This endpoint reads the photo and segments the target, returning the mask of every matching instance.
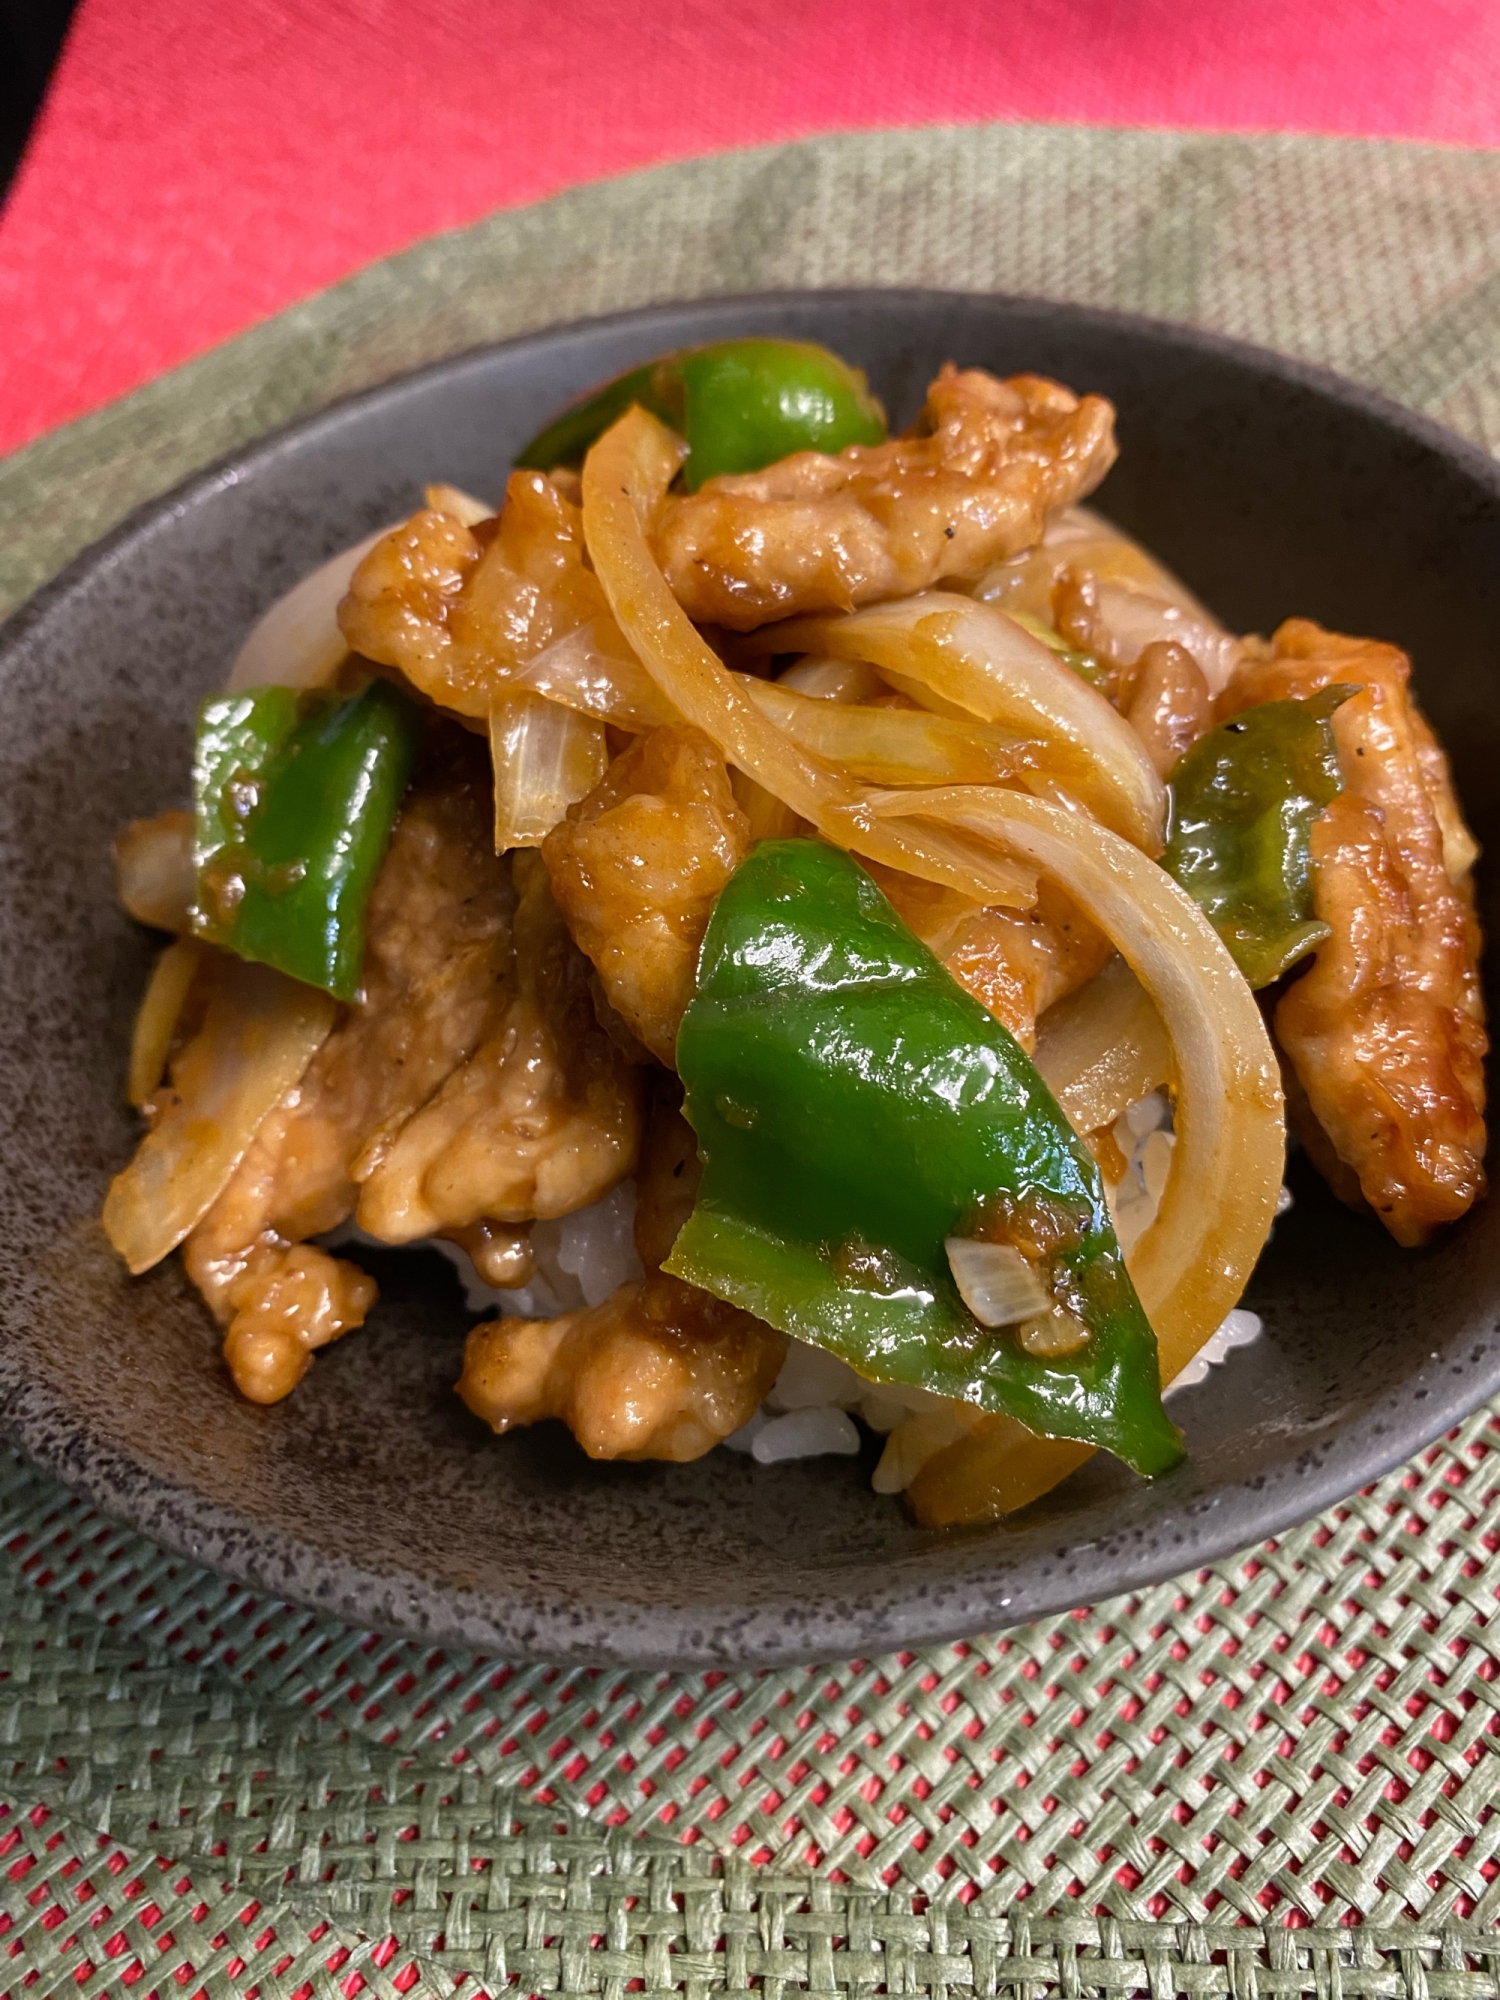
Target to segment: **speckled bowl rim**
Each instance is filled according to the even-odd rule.
[[[992,1631],[1147,1586],[1226,1557],[1297,1525],[1385,1475],[1445,1434],[1500,1388],[1500,1341],[1491,1340],[1407,1376],[1400,1389],[1283,1465],[1194,1501],[1164,1504],[1150,1531],[1056,1545],[1051,1554],[1068,1559],[1067,1588],[1029,1585],[1024,1568],[866,1591],[856,1606],[831,1606],[809,1621],[805,1597],[789,1588],[785,1605],[763,1600],[747,1614],[728,1606],[676,1612],[622,1603],[610,1607],[608,1643],[580,1639],[578,1608],[557,1604],[542,1590],[482,1596],[409,1574],[392,1576],[265,1526],[150,1470],[24,1376],[0,1341],[0,1434],[103,1511],[180,1555],[257,1589],[309,1605],[351,1624],[502,1657],[644,1666],[766,1666],[854,1656]],[[1224,358],[1342,405],[1442,457],[1500,503],[1500,465],[1462,436],[1331,370],[1180,322],[1032,297],[911,287],[847,288],[725,295],[673,301],[576,321],[468,349],[323,405],[214,462],[138,508],[76,558],[0,626],[0,680],[13,647],[101,565],[118,563],[200,500],[249,476],[312,432],[352,424],[414,383],[461,375],[500,354],[521,353],[687,311],[730,320],[757,302],[854,306],[862,302],[993,303],[1017,315],[1125,331]],[[795,1605],[800,1638],[787,1644],[787,1614]]]

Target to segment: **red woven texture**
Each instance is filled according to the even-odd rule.
[[[1500,11],[1487,0],[1236,0],[1030,0],[941,8],[891,0],[647,0],[557,0],[546,8],[513,0],[247,0],[216,8],[185,0],[84,0],[49,104],[0,225],[0,451],[98,405],[365,263],[432,233],[589,179],[688,155],[839,129],[934,122],[1021,119],[1388,135],[1474,145],[1500,144]]]

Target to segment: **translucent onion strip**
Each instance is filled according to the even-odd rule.
[[[1004,613],[952,593],[933,591],[822,624],[817,635],[820,646],[834,656],[859,658],[900,675],[903,689],[938,697],[948,714],[953,707],[1038,741],[1040,774],[1070,792],[1103,824],[1149,854],[1159,854],[1165,837],[1166,792],[1137,735],[1105,698],[1064,664],[1049,648]]]
[[[175,1096],[126,1169],[111,1184],[102,1212],[105,1233],[132,1273],[139,1274],[167,1256],[199,1222],[226,1185],[268,1113],[296,1085],[335,1021],[338,1004],[329,996],[265,966],[222,955],[215,962],[215,982],[202,1027],[178,1058],[171,1081]]]
[[[162,950],[154,966],[134,1024],[128,1068],[127,1099],[137,1110],[144,1107],[162,1080],[182,1012],[207,948],[195,939],[179,938]]]
[[[599,618],[569,632],[543,650],[506,682],[507,690],[529,690],[563,706],[599,718],[636,733],[681,719],[641,664],[612,619]]]
[[[230,692],[272,684],[311,689],[330,683],[350,651],[337,623],[336,611],[361,560],[392,529],[387,525],[327,561],[274,603],[250,631],[233,662],[226,686]]]
[[[804,836],[811,830],[784,802],[735,767],[730,769],[731,787],[736,801],[748,820],[751,845],[756,845],[765,840]]]
[[[887,691],[887,685],[878,671],[861,662],[810,656],[797,661],[778,677],[776,685],[813,698],[844,703],[870,703]]]
[[[798,693],[785,685],[741,676],[745,693],[794,741],[857,778],[876,785],[994,784],[1024,773],[1037,757],[1037,744],[972,718],[956,721],[921,710],[853,704]]]
[[[502,852],[521,847],[536,847],[563,818],[569,806],[586,796],[604,775],[608,757],[604,725],[597,719],[530,692],[507,693],[491,702],[490,739],[494,776],[496,851]]]
[[[1038,1023],[1034,1061],[1067,1117],[1081,1135],[1112,1124],[1125,1109],[1171,1078],[1171,1052],[1161,1018],[1127,961],[1116,956],[1094,979],[1047,1010]]]
[[[132,821],[116,836],[113,846],[118,898],[127,912],[139,922],[161,930],[184,933],[189,929],[191,908],[196,890],[193,850],[193,817],[189,812],[175,808],[153,818]]]
[[[1131,1272],[1157,1337],[1164,1382],[1179,1374],[1237,1301],[1269,1233],[1282,1176],[1285,1142],[1277,1064],[1254,996],[1205,918],[1166,873],[1106,829],[1017,793],[971,788],[921,794],[890,793],[871,806],[884,814],[933,816],[986,836],[1057,882],[1113,942],[1149,994],[1170,1039],[1176,1088],[1174,1161],[1159,1213],[1128,1259]],[[1056,1445],[995,1453],[996,1439],[1010,1435],[984,1425],[924,1471],[912,1498],[924,1520],[978,1519],[1027,1504],[1081,1462],[1076,1447]],[[973,1504],[975,1457],[992,1461],[979,1512],[944,1511]]]
[[[838,844],[990,904],[1027,908],[1034,899],[1035,875],[960,830],[881,825],[862,812],[863,790],[796,743],[761,711],[695,629],[673,596],[647,545],[644,528],[680,464],[681,442],[638,406],[618,421],[590,451],[583,472],[583,519],[587,547],[617,623],[662,693],[683,717],[708,733],[735,766]]]
[[[946,1239],[946,1252],[954,1281],[967,1307],[982,1327],[995,1328],[1013,1324],[1048,1311],[1053,1302],[1032,1265],[1012,1246],[956,1236]]]
[[[1118,581],[1163,599],[1211,623],[1211,615],[1182,581],[1142,545],[1093,508],[1078,506],[1059,511],[1049,521],[1040,544],[1022,555],[994,566],[975,585],[972,594],[1050,621],[1052,588],[1059,570],[1073,563],[1087,568],[1101,581]]]
[[[1240,656],[1240,643],[1205,608],[1187,587],[1149,552],[1100,515],[1087,508],[1073,508],[1053,518],[1039,547],[990,571],[975,586],[972,594],[1005,610],[1051,622],[1053,588],[1063,569],[1075,565],[1092,573],[1098,583],[1102,618],[1122,653],[1132,661],[1152,638],[1174,639],[1195,656],[1214,693],[1224,686]]]

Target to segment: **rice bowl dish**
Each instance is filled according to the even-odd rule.
[[[151,1128],[106,1211],[111,1235],[134,1270],[183,1245],[242,1391],[270,1403],[373,1303],[370,1279],[332,1252],[349,1219],[382,1242],[443,1241],[491,1288],[501,1310],[472,1334],[461,1394],[497,1431],[559,1415],[594,1455],[689,1457],[723,1442],[765,1461],[857,1441],[856,1423],[887,1437],[877,1482],[935,1525],[1013,1511],[1102,1446],[1150,1477],[1178,1450],[1160,1392],[1214,1340],[1244,1337],[1235,1306],[1281,1199],[1284,1069],[1296,1130],[1332,1185],[1411,1243],[1458,1217],[1483,1185],[1482,1049],[1467,833],[1396,650],[1293,622],[1268,641],[1228,634],[1152,558],[1083,507],[1113,456],[1109,407],[1046,383],[945,370],[913,435],[886,441],[864,391],[820,357],[830,426],[808,439],[757,421],[753,356],[697,353],[586,404],[514,474],[499,515],[452,489],[273,611],[200,721],[193,811],[132,829],[119,847],[126,907],[171,933],[137,1032],[131,1089]],[[984,1114],[916,1088],[871,1024],[893,991],[949,1065],[1005,1083]],[[902,1200],[833,1143],[865,1118]],[[861,966],[820,988],[830,938]],[[835,1021],[837,1049],[773,1027]],[[758,357],[784,383],[806,356]]]

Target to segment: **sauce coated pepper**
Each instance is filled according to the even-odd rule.
[[[347,1001],[358,992],[364,949],[366,907],[419,746],[422,723],[414,704],[378,679],[345,698],[275,686],[210,699],[200,709],[194,759],[196,903],[192,923],[197,934],[243,957],[265,963]]]
[[[1272,701],[1247,709],[1205,735],[1181,760],[1170,776],[1170,836],[1161,863],[1205,911],[1253,989],[1272,983],[1329,935],[1328,926],[1312,919],[1311,826],[1343,788],[1331,716],[1358,689],[1338,684],[1306,699]]]
[[[1015,1417],[1035,1432],[1107,1447],[1143,1474],[1161,1471],[1179,1456],[1180,1442],[1161,1405],[1156,1344],[1115,1240],[1097,1167],[1014,1038],[957,984],[850,856],[814,841],[788,840],[759,845],[720,895],[701,951],[697,987],[680,1029],[676,1055],[705,1168],[697,1205],[664,1267],[882,1380],[916,1385]],[[1084,1335],[1072,1353],[1029,1352],[1012,1326],[982,1326],[961,1298],[949,1264],[948,1239],[1004,1245],[1020,1253],[1055,1314]]]
[[[835,453],[852,444],[876,444],[887,435],[884,414],[862,374],[817,344],[748,337],[680,351],[622,375],[561,414],[523,449],[515,461],[519,467],[547,471],[558,465],[578,466],[591,444],[635,402],[681,433],[689,447],[683,477],[690,492],[715,475],[756,471],[792,453],[807,450]]]

